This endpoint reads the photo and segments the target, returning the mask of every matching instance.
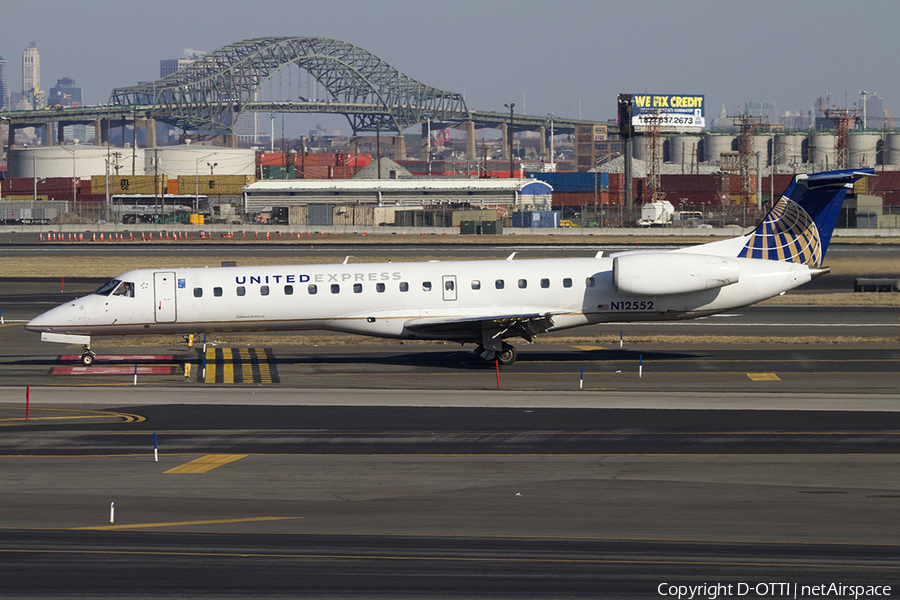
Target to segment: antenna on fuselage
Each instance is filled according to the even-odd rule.
[[[347,265],[349,262],[349,260],[351,257],[349,254],[345,259],[342,264]]]
[[[513,252],[505,259],[511,261],[515,256],[517,253],[518,252]]]

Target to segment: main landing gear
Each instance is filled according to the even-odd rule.
[[[83,366],[88,367],[93,365],[95,361],[95,353],[90,350],[89,346],[84,346],[80,361]]]
[[[505,366],[513,364],[517,358],[517,351],[514,346],[503,341],[500,351],[486,350],[483,346],[479,345],[474,352],[486,360],[497,360],[500,364]]]

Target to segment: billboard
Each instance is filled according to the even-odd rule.
[[[705,96],[699,95],[671,94],[667,95],[645,94],[633,94],[632,124],[636,131],[644,131],[648,123],[648,117],[658,116],[661,120],[660,129],[667,132],[696,132],[701,128],[705,127]]]

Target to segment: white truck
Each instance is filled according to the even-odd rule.
[[[645,203],[641,208],[641,218],[637,224],[642,227],[659,227],[671,225],[675,210],[672,204],[668,201],[661,201]]]

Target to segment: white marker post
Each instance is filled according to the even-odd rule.
[[[134,366],[134,381],[133,385],[137,385],[138,366],[136,363]]]
[[[642,355],[640,355],[639,358],[639,378],[642,378]]]
[[[154,462],[158,462],[158,453],[157,438],[157,434],[155,433],[153,434],[154,450]]]
[[[109,522],[110,524],[114,524],[114,514],[115,506],[114,502],[111,502],[110,509],[110,517]]]
[[[579,389],[582,390],[583,390],[583,383],[584,371],[582,367],[581,371],[579,385]]]
[[[623,346],[623,331],[620,331],[620,350]]]

